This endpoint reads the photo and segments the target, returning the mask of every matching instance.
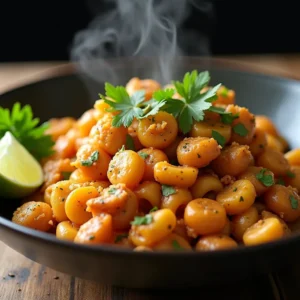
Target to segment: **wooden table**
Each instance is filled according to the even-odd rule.
[[[126,299],[130,300],[139,299],[197,299],[199,298],[189,297],[189,292],[175,293],[170,292],[140,291],[128,290],[106,286],[102,286],[96,283],[83,280],[59,273],[46,267],[33,262],[14,251],[0,242],[0,300],[42,300],[46,299],[63,300],[93,300]],[[52,62],[50,63],[18,63],[0,64],[0,93],[21,85],[57,74],[64,62]],[[261,55],[257,56],[244,56],[229,58],[235,61],[250,69],[264,73],[296,78],[300,80],[300,55]],[[291,277],[283,279],[285,285],[292,286],[295,282],[295,289],[298,285],[296,281],[297,276],[293,272],[289,272]],[[283,299],[277,295],[278,291],[275,287],[274,292],[274,299]],[[239,299],[255,299],[250,296],[241,295]],[[297,298],[288,297],[288,300]],[[218,294],[221,298],[222,293]],[[272,285],[272,279],[269,284]],[[200,299],[209,299],[204,297]]]

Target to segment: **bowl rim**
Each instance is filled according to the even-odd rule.
[[[17,234],[22,234],[26,239],[26,235],[32,239],[50,243],[60,247],[81,250],[85,252],[88,251],[92,253],[103,254],[123,255],[130,256],[162,257],[163,258],[170,257],[178,258],[178,256],[188,257],[195,256],[204,259],[210,257],[228,257],[228,255],[254,255],[258,252],[269,251],[275,248],[279,249],[287,247],[291,247],[295,244],[300,244],[300,236],[296,234],[263,244],[251,246],[247,246],[239,245],[237,248],[223,249],[216,251],[138,251],[134,251],[128,248],[106,244],[93,245],[83,244],[57,239],[54,234],[35,230],[15,223],[8,219],[0,216],[0,226]],[[295,77],[285,73],[272,75],[267,73],[261,69],[233,60],[205,57],[180,57],[184,64],[188,63],[193,65],[207,62],[211,64],[212,70],[214,68],[249,76],[259,77],[264,79],[279,82],[286,82],[300,86],[300,78]],[[17,86],[3,92],[0,96],[0,102],[2,96],[42,83],[63,78],[84,75],[79,65],[75,63],[67,63],[51,68],[53,71],[50,76],[44,76],[42,71],[42,79],[37,80]],[[128,58],[114,59],[106,60],[115,66],[123,68],[133,59],[137,59],[129,56]],[[145,58],[138,58],[143,61]],[[1,236],[0,239],[5,243]]]

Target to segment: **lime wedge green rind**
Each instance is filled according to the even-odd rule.
[[[20,144],[10,132],[7,132],[0,141],[0,198],[21,198],[27,196],[35,191],[43,182],[43,171],[41,166],[38,162],[28,151],[24,146]]]

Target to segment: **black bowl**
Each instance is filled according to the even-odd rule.
[[[10,221],[13,211],[19,206],[19,201],[0,199],[0,237],[3,242],[20,253],[34,261],[45,265],[58,271],[116,286],[142,288],[193,287],[202,285],[231,282],[244,278],[275,271],[293,264],[300,251],[300,237],[294,236],[268,244],[252,247],[242,247],[237,249],[206,253],[157,253],[143,252],[139,253],[108,246],[86,246],[58,240],[53,235],[32,230],[15,224]],[[300,147],[299,123],[300,101],[300,82],[294,80],[268,76],[256,73],[241,71],[238,65],[213,60],[193,59],[181,59],[178,63],[178,68],[174,74],[173,80],[185,72],[195,69],[211,71],[212,84],[220,82],[235,90],[238,104],[246,106],[255,114],[264,114],[270,116],[278,127],[279,131],[286,137],[292,148]],[[102,78],[103,72],[98,76],[95,70],[89,74],[72,69],[70,73],[27,85],[8,92],[0,96],[0,106],[11,107],[17,101],[23,104],[29,103],[32,107],[35,115],[39,117],[44,121],[52,117],[60,117],[70,115],[78,118],[85,110],[90,108],[98,97],[98,93],[103,91],[103,81],[97,79]],[[119,83],[123,84],[133,76],[152,77],[147,66],[151,61],[142,61],[135,59],[130,59],[111,62]]]

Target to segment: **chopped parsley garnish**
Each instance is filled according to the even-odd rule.
[[[283,178],[281,177],[279,177],[277,181],[277,184],[285,186],[285,182]]]
[[[264,168],[260,170],[259,173],[256,174],[256,179],[258,179],[261,183],[267,187],[269,187],[273,185],[274,185],[274,183],[273,176],[270,174],[265,174],[268,170],[265,168]]]
[[[11,111],[6,108],[0,107],[0,139],[4,136],[7,131],[9,131],[31,154],[38,160],[51,155],[54,153],[53,146],[54,146],[54,142],[51,136],[46,133],[49,127],[49,123],[45,123],[38,125],[40,121],[39,118],[34,118],[31,106],[27,105],[21,107],[21,103],[17,102],[12,107]]]
[[[144,152],[138,152],[139,155],[144,159],[148,158],[149,156],[150,155]]]
[[[87,160],[83,160],[80,162],[82,166],[88,166],[86,167],[92,166],[93,163],[97,161],[98,161],[99,157],[99,151],[97,150],[93,152]]]
[[[123,86],[114,86],[109,83],[105,83],[105,96],[100,94],[99,95],[101,99],[111,107],[109,111],[115,111],[120,112],[114,116],[112,123],[113,127],[118,127],[123,126],[128,127],[131,125],[134,118],[138,119],[142,119],[147,117],[150,115],[155,115],[159,110],[165,103],[165,101],[155,101],[152,99],[148,101],[145,101],[145,91],[141,90],[135,92],[131,97]]]
[[[113,187],[111,187],[108,191],[108,193],[113,195],[114,194],[116,193],[118,189]]]
[[[297,199],[294,198],[294,196],[290,195],[289,199],[291,204],[292,209],[294,209],[294,210],[298,208],[298,203]]]
[[[233,190],[233,192],[236,192],[237,191],[237,187],[236,186]]]
[[[295,178],[296,175],[294,175],[296,174],[290,171],[288,171],[287,174],[288,177],[291,178]]]
[[[153,219],[153,216],[150,214],[148,214],[144,216],[135,216],[134,220],[131,223],[131,225],[147,225],[151,223],[152,223]]]
[[[221,147],[225,147],[224,146],[226,142],[226,140],[224,136],[223,136],[218,132],[214,130],[212,130],[212,136],[218,143]]]
[[[232,124],[233,121],[239,117],[239,114],[233,114],[230,112],[226,112],[224,108],[220,107],[211,106],[209,109],[209,111],[217,113],[221,116],[221,119],[222,123],[227,124],[227,125]]]
[[[237,134],[243,137],[244,137],[248,134],[248,130],[246,128],[242,123],[239,123],[234,126],[233,127],[233,131]]]
[[[244,200],[243,196],[240,196],[239,202],[244,202]]]
[[[159,207],[155,206],[149,211],[149,213],[154,212],[158,210],[158,208]]]
[[[68,180],[69,179],[72,172],[64,172],[60,173],[62,174],[64,180]]]
[[[168,185],[164,185],[163,183],[162,188],[162,192],[163,196],[165,196],[166,197],[176,193],[176,189],[173,187]]]
[[[90,235],[89,240],[94,240],[95,238],[95,236],[91,236]]]
[[[177,240],[172,240],[172,247],[176,250],[181,250],[182,248],[178,242]]]
[[[229,91],[227,87],[223,86],[221,92],[220,93],[223,97],[227,97],[228,95],[228,91]]]
[[[124,233],[126,234],[121,234],[116,236],[114,243],[119,243],[121,241],[123,241],[121,240],[128,237],[128,234]]]
[[[135,148],[134,141],[131,135],[127,134],[126,137],[126,143],[125,145],[126,149],[135,151]]]

